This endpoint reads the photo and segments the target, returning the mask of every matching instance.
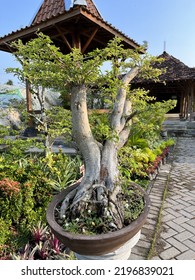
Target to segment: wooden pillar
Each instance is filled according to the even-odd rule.
[[[185,90],[184,104],[184,118],[187,119],[188,117],[188,99],[189,95],[188,97],[189,88],[187,88],[186,92]]]
[[[190,87],[188,87],[188,90],[186,96],[186,121],[188,119],[189,109],[190,94]]]
[[[81,40],[80,35],[78,31],[76,31],[72,33],[73,47],[73,48],[77,48],[81,50]]]
[[[190,85],[189,100],[189,105],[190,117],[190,121],[192,121],[193,117],[193,85],[191,81]]]
[[[32,100],[32,96],[30,90],[30,85],[28,80],[26,80],[26,95],[27,107],[27,111],[28,113],[32,113],[33,109]],[[31,116],[29,116],[29,123],[28,121],[29,127],[33,127],[33,117]]]
[[[186,92],[184,93],[183,106],[183,117],[185,120],[186,116]]]
[[[180,118],[183,118],[184,116],[184,107],[183,109],[184,105],[184,94],[182,91],[180,99],[180,113],[179,111]]]
[[[195,119],[195,83],[193,82],[192,81],[191,92],[191,116],[190,121],[194,121]]]
[[[195,111],[195,83],[193,83],[193,114]]]

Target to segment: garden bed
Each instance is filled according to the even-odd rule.
[[[53,195],[61,190],[63,186],[69,185],[77,180],[80,176],[80,170],[81,162],[79,158],[70,158],[61,153],[52,155],[47,158],[41,156],[25,154],[26,146],[25,140],[21,140],[12,143],[12,148],[1,154],[1,171],[0,180],[1,186],[0,191],[1,195],[0,204],[1,208],[0,215],[0,224],[2,228],[0,242],[0,259],[54,259],[63,258],[68,259],[73,257],[68,250],[54,238],[48,228],[44,232],[47,234],[41,237],[41,233],[46,225],[46,209]],[[151,161],[141,163],[145,169],[136,174],[131,173],[136,178],[135,181],[139,182],[147,188],[150,184],[151,180],[155,180],[155,177],[159,170],[161,165],[165,163],[168,155],[169,150],[166,146],[158,159],[154,160],[152,167],[155,172],[149,173],[146,167],[151,168]],[[35,240],[33,236],[36,232],[40,234],[40,240]],[[122,166],[121,172],[128,169],[128,166]],[[140,172],[145,174],[145,177],[139,176]],[[127,175],[126,180],[130,174],[123,174],[123,178]],[[40,248],[45,248],[46,252],[42,252]],[[22,150],[22,142],[24,146]]]

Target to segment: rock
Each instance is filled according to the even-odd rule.
[[[18,86],[0,85],[0,125],[5,126],[9,126],[14,129],[18,130],[20,128],[21,124],[20,114],[17,108],[18,106],[18,102],[23,102],[26,98],[26,92],[25,88],[19,87]],[[45,109],[49,109],[53,106],[60,106],[61,104],[60,97],[60,93],[47,89],[45,93]],[[33,98],[33,109],[36,110],[40,110],[40,105],[37,98],[35,98],[37,97]],[[25,133],[29,133],[28,131]],[[13,101],[18,101],[16,102]]]
[[[20,115],[17,109],[11,108],[0,108],[0,125],[5,126],[9,126],[14,129],[18,130],[20,128],[21,122]]]

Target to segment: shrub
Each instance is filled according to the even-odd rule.
[[[5,220],[12,220],[14,224],[15,223],[19,223],[19,219],[21,215],[22,207],[22,199],[20,183],[7,178],[4,178],[4,179],[0,181],[0,217],[4,219]]]
[[[27,237],[28,239],[29,230],[40,221],[46,224],[46,211],[48,204],[52,198],[53,194],[80,178],[80,166],[81,162],[79,157],[71,158],[61,153],[57,154],[51,154],[47,157],[35,155],[27,155],[24,151],[28,144],[24,141],[20,142],[25,145],[19,148],[18,141],[13,141],[12,148],[0,155],[0,214],[1,228],[3,222],[4,230],[0,243],[5,246],[6,245],[10,248],[16,248],[24,244]],[[8,230],[10,234],[8,235]]]
[[[174,139],[169,139],[166,141],[162,141],[156,142],[155,147],[151,148],[143,146],[143,148],[138,148],[138,144],[131,146],[132,142],[128,141],[127,145],[122,148],[119,153],[119,161],[120,167],[119,167],[121,174],[122,178],[133,180],[142,179],[149,179],[149,174],[153,172],[158,168],[160,163],[167,155],[169,151],[169,147],[174,144]],[[144,143],[144,141],[139,141],[137,139],[136,143]]]
[[[1,232],[0,237],[0,255],[1,257],[1,253],[3,246],[1,245],[4,245],[6,243],[10,236],[10,232],[9,227],[10,229],[11,222],[10,220],[6,220],[6,222],[1,216],[0,218],[0,234]]]

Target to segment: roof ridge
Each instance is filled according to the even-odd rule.
[[[65,1],[63,0],[43,0],[43,1],[37,13],[31,23],[31,25],[35,24],[50,18],[53,16],[57,15],[61,12],[63,11],[63,12],[67,11],[65,9]]]
[[[171,56],[168,52],[164,51],[161,55],[157,56],[160,58],[165,58],[165,61],[167,57],[168,58],[174,61],[175,62],[180,64],[186,67],[187,68],[191,69],[191,67],[190,67],[177,58],[172,55]]]

